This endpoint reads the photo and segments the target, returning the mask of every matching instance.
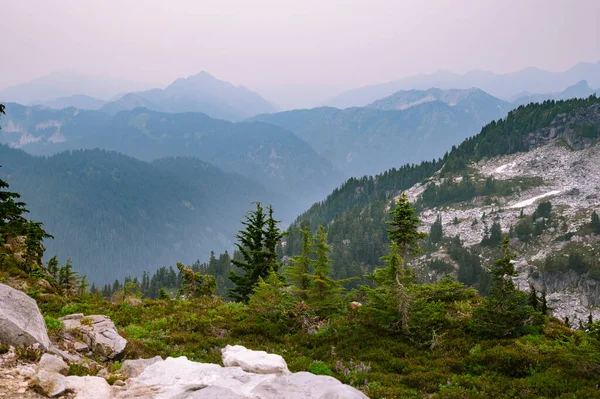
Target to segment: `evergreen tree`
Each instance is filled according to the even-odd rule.
[[[393,227],[388,230],[388,238],[398,246],[402,260],[401,268],[404,268],[407,260],[407,255],[418,255],[421,251],[419,241],[425,238],[428,234],[418,232],[418,228],[420,224],[420,218],[415,215],[415,209],[411,205],[405,193],[403,193],[399,199],[395,208],[390,213],[392,219],[386,223]]]
[[[442,224],[441,215],[438,214],[435,221],[432,225],[430,229],[429,237],[431,242],[434,243],[438,243],[442,241],[443,237],[443,228]]]
[[[310,280],[308,276],[312,262],[311,257],[314,252],[313,249],[313,239],[311,231],[307,228],[301,230],[302,240],[302,252],[299,256],[290,258],[291,265],[285,269],[285,275],[288,281],[292,286],[292,291],[302,299],[306,301],[308,292],[310,285]]]
[[[164,288],[160,288],[159,290],[158,297],[159,300],[169,300],[171,299],[169,295],[165,289]]]
[[[483,305],[475,310],[470,321],[471,328],[480,335],[485,337],[502,338],[514,337],[523,334],[524,328],[531,324],[535,326],[543,324],[543,318],[529,305],[527,295],[516,288],[511,277],[516,276],[509,245],[509,238],[505,237],[501,245],[503,257],[495,262],[495,266],[491,269],[492,281],[492,287]]]
[[[595,234],[600,234],[600,217],[596,211],[594,211],[591,216],[591,226]]]
[[[421,252],[419,241],[425,238],[427,234],[418,232],[418,228],[420,224],[420,218],[415,215],[415,211],[408,200],[404,192],[399,199],[396,208],[390,212],[392,219],[386,223],[392,226],[388,231],[388,236],[391,242],[390,249],[390,253],[386,258],[387,267],[380,274],[380,284],[387,285],[392,290],[397,311],[401,314],[401,325],[404,330],[408,330],[408,311],[410,306],[408,294],[405,285],[408,273],[406,269],[406,263],[409,255],[415,255]],[[377,271],[375,277],[377,280]]]
[[[533,309],[537,311],[540,306],[540,302],[538,296],[537,297],[537,292],[534,286],[530,285],[529,305],[532,306]]]
[[[84,296],[87,292],[87,288],[91,285],[87,282],[87,277],[88,276],[84,275],[79,279],[78,289],[78,293],[80,297]]]
[[[233,270],[230,274],[230,279],[236,286],[229,290],[230,297],[237,301],[247,302],[260,277],[265,278],[271,270],[276,272],[278,268],[276,248],[283,234],[277,225],[278,221],[273,218],[273,209],[269,206],[269,216],[266,216],[260,203],[256,202],[257,211],[250,211],[246,216],[246,220],[241,223],[245,226],[245,230],[240,230],[236,236],[239,241],[236,245],[241,256],[241,260],[233,259],[232,263],[244,273],[239,275]]]
[[[331,251],[327,243],[327,234],[323,226],[319,226],[315,242],[315,250],[316,258],[313,262],[313,273],[308,275],[310,282],[310,288],[308,294],[309,302],[319,310],[329,310],[339,302],[339,295],[343,290],[342,285],[344,281],[331,279],[331,260],[328,255]]]
[[[66,264],[59,269],[58,276],[59,284],[66,290],[71,290],[75,286],[77,279],[77,273],[72,271],[72,264],[70,259],[67,259]]]
[[[548,315],[549,307],[548,309],[547,300],[547,292],[545,287],[543,288],[541,299],[541,313],[544,315]]]
[[[278,262],[277,247],[283,238],[284,234],[278,226],[280,221],[274,219],[272,205],[269,205],[268,210],[268,217],[265,224],[264,235],[264,242],[266,254],[266,261],[269,268],[274,271],[277,272],[280,266]]]
[[[51,276],[55,279],[59,278],[58,277],[59,263],[56,256],[53,256],[47,263],[47,269]]]

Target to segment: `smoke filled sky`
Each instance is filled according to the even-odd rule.
[[[578,61],[600,61],[600,0],[429,0],[425,1],[387,0],[356,1],[352,0],[198,0],[160,1],[156,0],[118,1],[107,0],[15,1],[0,1],[0,66],[0,88],[32,79],[53,71],[66,69],[93,75],[102,74],[161,85],[167,84],[176,78],[206,71],[221,79],[249,86],[304,85],[325,85],[349,88],[392,80],[418,73],[428,73],[441,69],[462,73],[476,68],[500,73],[514,71],[530,66],[556,71],[566,70]]]

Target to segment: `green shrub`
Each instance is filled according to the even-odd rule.
[[[314,374],[319,375],[325,375],[332,376],[333,372],[332,371],[328,365],[321,361],[315,361],[308,367],[308,371]]]
[[[43,353],[41,349],[31,346],[18,346],[14,348],[16,353],[19,359],[31,362],[37,363],[40,359]]]
[[[61,320],[54,318],[50,316],[44,316],[44,320],[47,328],[49,332],[57,332],[61,330],[64,326],[64,324]]]

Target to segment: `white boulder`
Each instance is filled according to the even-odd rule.
[[[138,377],[129,379],[126,387],[115,393],[117,399],[129,399],[145,397],[159,399],[197,399],[210,398],[233,399],[277,399],[281,398],[304,399],[369,399],[363,393],[329,376],[319,376],[307,372],[289,373],[284,359],[274,354],[279,361],[266,362],[271,366],[278,363],[279,367],[271,367],[272,373],[258,373],[245,371],[239,366],[222,367],[216,364],[208,364],[189,361],[186,357],[171,358],[148,365]],[[262,370],[268,369],[265,365],[265,352],[250,351],[243,347],[227,347],[223,349],[223,364],[243,363],[245,368]],[[240,361],[239,354],[246,356]],[[266,359],[274,359],[267,355]]]
[[[335,378],[328,376],[315,375],[308,372],[299,372],[288,375],[280,376],[272,380],[263,382],[257,385],[252,392],[252,397],[268,399],[284,398],[289,399],[303,399],[307,398],[324,399],[368,399],[368,397],[361,392],[347,385],[343,384]]]
[[[158,362],[162,362],[164,360],[159,356],[155,356],[157,357],[147,359],[125,360],[119,370],[119,374],[123,375],[124,377],[131,378],[139,376],[147,367],[153,364]]]
[[[4,284],[0,284],[0,344],[5,344],[13,346],[26,346],[38,344],[45,349],[50,348],[50,343],[44,319],[40,312],[36,302],[24,293],[14,289]]]
[[[247,349],[243,346],[238,345],[232,346],[228,345],[221,350],[223,363],[226,367],[239,366],[243,371],[261,374],[290,374],[286,362],[280,355],[270,354],[264,351],[256,351]]]

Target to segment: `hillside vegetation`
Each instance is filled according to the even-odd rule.
[[[299,252],[299,231],[304,225],[315,231],[320,224],[327,227],[330,243],[333,249],[334,269],[340,276],[359,276],[381,264],[381,257],[386,254],[385,237],[385,222],[388,217],[386,212],[392,199],[414,186],[420,186],[415,195],[424,197],[417,202],[418,209],[429,206],[434,207],[450,202],[470,200],[484,194],[498,194],[505,190],[521,190],[541,184],[539,178],[533,179],[519,177],[515,180],[502,182],[489,179],[470,186],[468,180],[452,186],[450,181],[438,187],[431,187],[423,193],[426,186],[418,184],[432,177],[441,178],[451,177],[459,179],[470,171],[472,163],[497,156],[514,154],[527,151],[552,142],[565,133],[562,139],[571,148],[583,148],[593,144],[600,136],[598,127],[600,122],[597,110],[600,99],[594,96],[587,98],[527,105],[510,112],[506,118],[486,125],[477,136],[466,139],[460,146],[455,146],[440,159],[399,167],[375,176],[348,179],[340,188],[336,189],[323,201],[315,204],[297,219],[291,227],[285,255],[293,256]],[[573,124],[565,121],[578,121]],[[429,225],[434,221],[428,218]]]

